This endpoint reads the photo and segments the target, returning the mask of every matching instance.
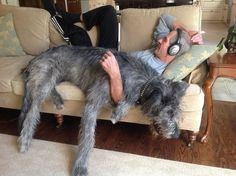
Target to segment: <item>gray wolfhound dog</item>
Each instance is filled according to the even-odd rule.
[[[59,109],[63,107],[63,100],[54,87],[62,81],[68,81],[73,83],[83,90],[86,96],[86,103],[83,116],[81,119],[79,137],[78,152],[73,171],[73,176],[85,176],[89,173],[87,172],[89,155],[94,145],[95,141],[94,137],[95,133],[97,115],[101,108],[109,104],[113,104],[110,93],[109,78],[107,74],[100,65],[99,61],[107,50],[103,48],[90,48],[74,46],[60,46],[49,50],[34,58],[28,65],[24,71],[25,88],[25,92],[22,109],[19,118],[19,124],[20,136],[18,140],[20,152],[25,152],[29,149],[35,129],[40,120],[40,108],[46,97],[51,96],[55,105]],[[116,106],[113,105],[113,111],[111,117],[113,123],[117,122],[125,116],[132,105],[139,103],[141,107],[143,114],[149,117],[152,123],[157,126],[156,130],[166,138],[178,137],[180,133],[178,124],[180,117],[180,102],[188,85],[184,82],[175,82],[161,78],[151,67],[125,53],[111,50],[117,59],[120,69],[123,82],[124,94],[123,100]]]

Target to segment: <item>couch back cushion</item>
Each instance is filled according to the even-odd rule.
[[[8,13],[12,13],[13,15],[14,26],[18,37],[22,47],[24,51],[28,54],[33,55],[37,55],[46,50],[49,48],[49,21],[50,17],[49,13],[45,10],[36,8],[23,7],[19,7],[6,5],[0,5],[0,16],[2,16]]]
[[[175,16],[178,20],[184,24],[190,29],[200,31],[201,27],[201,10],[200,6],[194,5],[187,5],[183,6],[167,7],[162,8],[146,9],[126,9],[122,10],[121,15],[120,44],[120,50],[128,52],[142,50],[150,48],[152,40],[152,36],[155,28],[158,22],[159,17],[164,13],[169,14]]]
[[[50,35],[50,47],[54,47],[67,44],[55,27],[54,27],[52,23],[50,21],[49,25]],[[89,31],[87,31],[88,34],[91,40],[93,46],[97,46],[98,45],[99,35],[99,28],[96,26],[95,26]],[[85,28],[85,27],[83,23],[77,22],[79,23],[75,23],[75,25],[82,27],[84,30]]]
[[[12,14],[10,13],[7,14],[3,16],[0,16],[0,53],[0,57],[3,56],[16,56],[25,55],[21,46],[14,27]]]

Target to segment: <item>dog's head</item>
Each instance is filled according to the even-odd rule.
[[[184,94],[188,84],[184,82],[175,82],[168,80],[158,80],[158,79],[153,81],[148,87],[143,94],[143,99],[141,104],[143,112],[150,118],[152,122],[151,126],[155,133],[160,135],[166,138],[178,138],[180,134],[179,123],[181,114],[180,105],[181,99]]]

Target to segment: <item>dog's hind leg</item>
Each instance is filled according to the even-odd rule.
[[[19,148],[20,152],[26,152],[28,149],[31,143],[35,130],[36,127],[39,122],[40,118],[40,108],[42,103],[51,92],[53,88],[54,85],[50,83],[50,79],[45,79],[40,81],[38,80],[28,81],[26,84],[26,91],[30,91],[25,93],[30,100],[29,108],[28,106],[27,109],[28,110],[24,116],[25,117],[20,117],[21,119],[22,128],[20,134],[20,136],[18,140]],[[23,107],[25,106],[24,104]]]
[[[33,135],[35,130],[36,125],[37,126],[40,116],[39,108],[38,106],[39,102],[35,101],[33,101],[29,110],[27,114],[26,113],[25,121],[24,119],[22,129],[20,133],[20,137],[18,139],[19,148],[20,152],[26,152],[28,149],[32,140]]]

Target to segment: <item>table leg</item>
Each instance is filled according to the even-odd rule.
[[[215,81],[216,77],[208,77],[208,78],[205,83],[204,85],[205,97],[206,104],[207,108],[207,124],[204,134],[201,139],[202,144],[203,143],[206,143],[208,140],[208,136],[211,128],[213,116],[213,109],[212,92],[212,87]]]
[[[187,146],[190,147],[192,147],[197,138],[198,132],[188,131],[188,142]]]
[[[55,115],[58,125],[55,127],[60,128],[61,127],[64,121],[64,118],[62,114],[55,114]]]

